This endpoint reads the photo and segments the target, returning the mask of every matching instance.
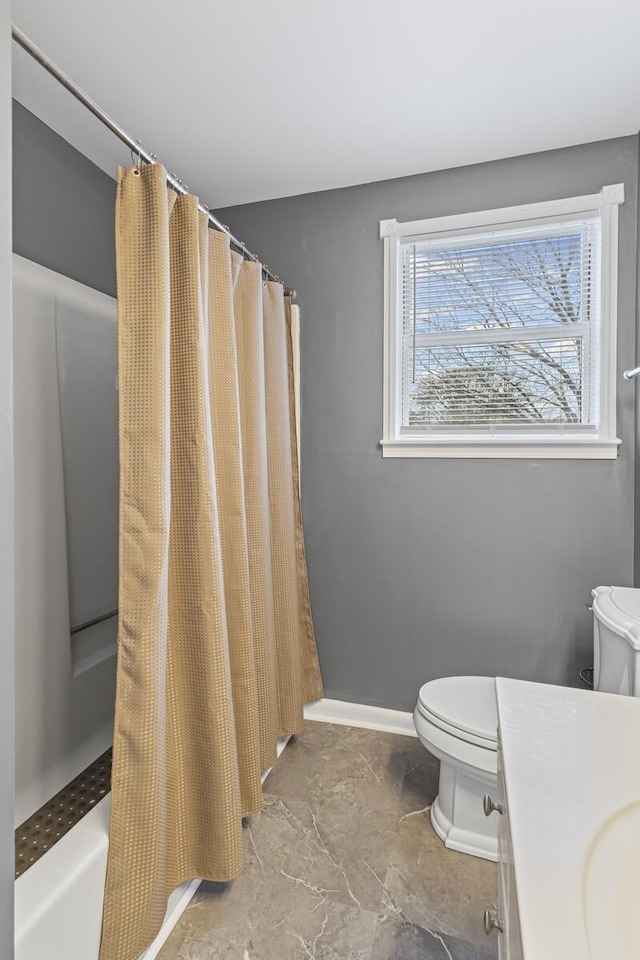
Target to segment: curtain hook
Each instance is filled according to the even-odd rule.
[[[136,144],[138,148],[136,168],[133,173],[139,177],[142,165],[141,152],[141,140],[136,140]],[[130,150],[131,155],[132,163],[136,164],[136,160],[133,149]]]

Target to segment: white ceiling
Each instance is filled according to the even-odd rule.
[[[349,185],[636,133],[640,127],[640,1],[632,0],[314,0],[108,0],[13,0],[13,19],[110,114],[213,207]],[[14,44],[14,96],[112,176],[118,163],[130,163],[128,151]]]

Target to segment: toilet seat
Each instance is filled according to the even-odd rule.
[[[457,739],[494,752],[497,750],[497,729],[498,725],[494,678],[486,677],[463,677],[442,678],[431,681],[423,685],[420,690],[416,710],[430,723]]]

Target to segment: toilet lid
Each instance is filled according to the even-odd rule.
[[[610,628],[614,633],[623,638],[636,650],[640,650],[640,589],[635,588],[612,586],[600,586],[591,592],[594,599],[593,610],[596,618]]]
[[[463,676],[441,678],[428,682],[421,687],[419,694],[419,704],[425,712],[432,715],[453,728],[496,744],[498,721],[494,678],[488,677]]]

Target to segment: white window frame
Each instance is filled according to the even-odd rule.
[[[618,257],[618,206],[624,202],[624,184],[606,185],[596,194],[409,222],[399,222],[395,219],[380,221],[380,236],[384,243],[384,364],[382,453],[384,457],[616,459],[620,441],[616,436],[616,348]],[[583,431],[551,425],[529,436],[503,430],[494,436],[439,432],[436,436],[401,430],[402,409],[399,340],[402,329],[402,289],[400,271],[399,240],[410,238],[418,242],[426,238],[474,235],[483,230],[548,221],[579,216],[599,216],[601,227],[600,274],[600,389],[598,422],[595,428]]]

